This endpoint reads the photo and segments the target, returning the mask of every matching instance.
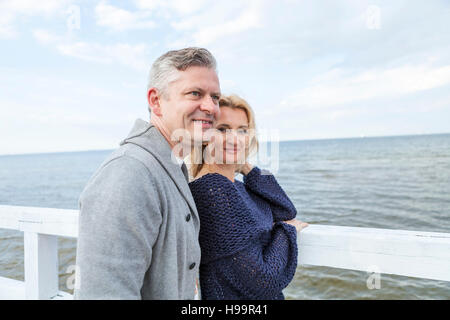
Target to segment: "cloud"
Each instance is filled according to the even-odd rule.
[[[13,38],[17,36],[18,32],[16,29],[16,20],[22,16],[30,17],[35,16],[44,16],[48,17],[53,16],[65,16],[65,11],[69,5],[74,0],[48,0],[44,1],[26,0],[20,0],[10,1],[2,0],[0,3],[0,38]]]
[[[407,65],[383,70],[375,69],[371,69],[361,72],[353,74],[348,70],[340,69],[333,69],[317,77],[311,81],[309,85],[299,90],[280,103],[280,108],[284,110],[292,109],[311,110],[319,110],[328,109],[334,106],[353,104],[357,102],[379,99],[389,99],[439,87],[450,84],[450,65],[439,66],[435,67],[427,64],[421,65]]]
[[[234,34],[238,34],[247,30],[260,27],[261,25],[259,18],[258,11],[249,9],[236,18],[222,23],[209,26],[197,29],[194,33],[192,37],[198,45],[206,46],[219,39],[226,36],[230,36]]]
[[[34,29],[36,30],[32,30],[33,37],[40,43],[43,44],[50,44],[58,42],[62,40],[62,38],[57,36],[50,33],[46,30],[40,29]]]
[[[17,34],[13,26],[12,27],[12,22],[15,18],[10,14],[6,12],[1,12],[0,10],[0,38],[7,39],[14,38]]]
[[[121,31],[133,29],[144,29],[156,27],[154,21],[149,20],[149,11],[141,11],[133,12],[113,6],[109,4],[105,1],[101,1],[95,8],[95,13],[96,21],[97,25],[109,28],[116,31]]]
[[[57,45],[57,50],[64,55],[73,57],[88,61],[90,61],[107,64],[111,64],[117,62],[123,65],[129,66],[137,70],[146,70],[149,68],[148,61],[146,57],[147,47],[145,44],[141,44],[133,45],[125,43],[120,43],[112,45],[101,45],[101,44],[78,41],[73,43],[63,43]]]
[[[171,26],[178,32],[183,35],[170,45],[172,47],[180,47],[189,44],[194,44],[200,46],[208,46],[219,41],[225,37],[239,34],[241,36],[246,32],[253,29],[262,28],[264,24],[263,9],[262,1],[235,2],[234,6],[230,6],[228,2],[218,1],[212,6],[205,7],[196,14],[184,16],[182,18],[172,19]]]
[[[212,3],[205,0],[192,0],[188,1],[184,0],[174,0],[170,1],[160,0],[136,0],[135,3],[138,8],[142,10],[159,11],[164,11],[170,15],[170,12],[174,12],[175,14],[184,15],[192,14],[204,8],[209,9],[218,1],[215,1]]]
[[[52,34],[45,30],[37,29],[32,32],[35,39],[40,43],[44,45],[49,45],[55,47],[57,51],[63,55],[76,58],[87,61],[105,64],[109,64],[118,63],[140,71],[145,70],[146,72],[149,67],[148,52],[148,46],[145,44],[138,44],[118,43],[109,45],[105,45],[93,42],[67,40],[66,38]]]
[[[64,7],[68,5],[71,1],[65,0],[48,0],[39,2],[34,0],[22,0],[8,1],[2,0],[4,1],[0,1],[0,8],[2,12],[8,12],[14,14],[24,14],[28,15],[45,14],[52,14]]]

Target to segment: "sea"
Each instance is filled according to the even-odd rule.
[[[272,169],[279,183],[297,208],[299,220],[314,224],[410,230],[450,233],[450,134],[423,135],[291,141],[279,142],[270,157],[271,161],[261,161],[261,166]],[[0,156],[0,205],[10,205],[78,209],[79,196],[90,177],[112,150]],[[379,285],[374,287],[366,285],[370,273],[325,267],[299,265],[293,280],[284,291],[286,299],[446,299],[450,299],[450,282],[381,274]],[[0,229],[0,276],[24,281],[23,232]],[[71,293],[69,277],[75,264],[76,240],[69,238],[58,238],[59,289]]]

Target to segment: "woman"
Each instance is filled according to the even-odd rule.
[[[295,219],[296,209],[285,193],[278,184],[273,175],[262,175],[259,167],[253,167],[246,161],[249,155],[257,149],[258,143],[254,134],[255,126],[253,113],[246,101],[236,96],[220,98],[220,116],[215,127],[218,133],[210,144],[199,153],[192,152],[191,164],[191,174],[195,179],[189,183],[200,217],[200,244],[202,252],[200,271],[200,285],[203,299],[284,299],[282,291],[291,281],[295,273],[297,265],[297,232],[308,225]],[[198,156],[209,150],[213,157],[199,165]],[[234,179],[237,172],[244,175],[243,183]]]

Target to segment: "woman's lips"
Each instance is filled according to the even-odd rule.
[[[224,148],[224,151],[228,153],[238,153],[240,150],[241,149],[235,148]]]

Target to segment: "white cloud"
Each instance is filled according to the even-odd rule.
[[[7,38],[12,38],[16,36],[16,32],[13,27],[12,24],[14,17],[13,15],[7,12],[4,12],[0,11],[0,38],[9,39]]]
[[[128,66],[140,71],[147,71],[150,66],[147,56],[148,52],[148,46],[145,44],[138,44],[118,43],[110,45],[105,45],[92,42],[66,40],[63,37],[52,34],[45,30],[37,29],[32,32],[36,40],[42,44],[54,46],[58,52],[66,56],[74,57],[82,60],[105,64],[119,63],[123,65]]]
[[[4,12],[9,12],[15,14],[24,14],[28,15],[43,14],[52,14],[59,10],[63,7],[67,6],[71,1],[65,0],[48,0],[44,1],[26,0],[16,0],[12,1],[4,0],[0,2],[0,10]]]
[[[214,5],[218,1],[214,1],[214,3],[208,2],[208,4],[206,0],[192,0],[188,1],[184,0],[173,0],[169,1],[159,0],[135,0],[136,5],[139,9],[156,11],[154,10],[162,10],[175,11],[175,13],[183,15],[190,14],[198,11],[203,8],[209,8]]]
[[[0,38],[14,38],[18,33],[16,29],[16,21],[19,16],[45,16],[47,17],[52,16],[65,16],[65,10],[73,0],[48,0],[44,1],[26,0],[14,0],[16,1],[0,0]]]
[[[89,43],[80,41],[73,43],[63,43],[56,46],[59,52],[65,55],[75,57],[83,60],[109,64],[117,62],[123,65],[129,66],[137,70],[147,70],[149,67],[146,57],[146,45],[144,44],[131,45],[126,43],[120,43],[112,45],[103,45],[95,43]]]
[[[39,43],[44,44],[51,44],[56,42],[61,41],[61,38],[48,32],[47,30],[40,29],[36,29],[32,31],[32,33],[34,37]]]
[[[112,30],[121,31],[133,29],[140,29],[153,28],[155,25],[154,21],[149,20],[149,12],[144,11],[132,12],[113,6],[109,4],[105,1],[101,1],[95,8],[96,23],[98,25],[112,29]]]
[[[344,70],[338,69],[334,69],[312,80],[309,86],[301,89],[280,103],[280,107],[284,110],[292,109],[311,110],[316,110],[325,109],[335,106],[382,98],[391,98],[399,96],[406,95],[450,84],[450,65],[435,67],[425,64],[423,65],[409,65],[383,70],[374,69],[354,74],[350,74]]]
[[[183,32],[181,37],[172,43],[170,47],[178,47],[193,43],[199,46],[206,46],[214,43],[225,37],[240,34],[240,35],[249,30],[263,27],[264,23],[263,10],[263,1],[257,1],[235,2],[234,6],[230,6],[229,2],[219,1],[203,9],[197,14],[184,16],[180,19],[173,19],[171,25],[177,32]]]
[[[213,25],[209,26],[205,28],[200,28],[194,33],[193,38],[198,44],[203,46],[208,45],[222,37],[240,33],[251,29],[260,27],[261,25],[258,12],[252,8],[240,14],[237,18],[225,22],[221,24]]]

